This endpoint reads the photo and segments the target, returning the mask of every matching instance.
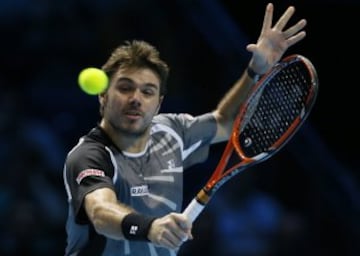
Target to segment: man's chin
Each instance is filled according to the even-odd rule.
[[[124,129],[119,129],[119,132],[125,135],[126,136],[135,137],[139,137],[143,136],[146,132],[146,130],[139,128],[126,128]]]

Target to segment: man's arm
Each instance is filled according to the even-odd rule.
[[[273,27],[272,25],[273,13],[273,4],[269,3],[266,8],[262,29],[256,44],[249,44],[246,49],[253,54],[252,55],[248,68],[219,103],[214,113],[218,126],[216,135],[212,142],[213,143],[224,141],[229,139],[233,122],[240,106],[247,96],[252,86],[256,82],[253,78],[249,76],[249,68],[255,73],[259,75],[265,74],[269,70],[278,62],[289,47],[302,40],[306,35],[305,31],[300,31],[306,26],[306,20],[302,19],[292,26],[284,30],[289,20],[295,12],[295,8],[292,6],[288,7],[287,9]]]
[[[89,193],[85,197],[84,206],[87,214],[97,233],[113,239],[119,240],[130,239],[148,241],[160,246],[172,249],[178,248],[183,242],[189,238],[192,239],[191,231],[192,225],[183,214],[177,213],[171,213],[159,218],[151,218],[135,212],[135,210],[125,205],[118,202],[114,191],[108,188],[101,188]],[[134,225],[138,227],[135,232],[141,231],[140,236],[129,234],[124,234],[124,227],[130,227]]]
[[[117,240],[122,239],[126,239],[124,235],[121,228],[121,223],[125,216],[134,211],[126,205],[118,203],[116,195],[114,191],[108,188],[101,188],[89,193],[85,196],[84,205],[87,215],[92,223],[95,229],[98,233]]]

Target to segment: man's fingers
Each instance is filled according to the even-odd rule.
[[[275,23],[274,29],[278,29],[276,30],[282,31],[295,11],[295,8],[292,6],[291,6],[287,8],[287,9],[284,13],[280,18],[276,24]]]
[[[300,41],[306,36],[306,33],[307,32],[303,31],[299,33],[294,36],[291,37],[287,39],[287,41],[288,47],[289,47],[295,44]]]
[[[263,23],[261,34],[263,34],[266,30],[271,28],[272,24],[273,14],[273,4],[271,3],[269,3],[266,7]]]
[[[305,19],[302,19],[293,26],[292,26],[283,32],[283,34],[285,38],[289,38],[291,37],[300,31],[306,26],[307,22]]]

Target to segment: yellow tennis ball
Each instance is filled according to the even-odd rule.
[[[96,95],[102,93],[107,88],[108,84],[108,78],[106,74],[103,70],[94,67],[90,67],[82,70],[79,74],[78,79],[78,83],[81,89],[86,93],[92,95]]]

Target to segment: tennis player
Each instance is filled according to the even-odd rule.
[[[64,172],[64,182],[69,204],[68,218],[66,223],[67,239],[65,255],[107,255],[164,256],[175,255],[184,241],[192,238],[192,224],[182,213],[183,173],[188,167],[206,160],[210,144],[226,141],[229,137],[234,117],[241,103],[260,75],[269,70],[283,55],[289,47],[302,40],[305,36],[306,20],[302,19],[288,28],[284,28],[295,11],[294,7],[289,7],[273,26],[273,6],[270,2],[266,8],[262,29],[259,37],[256,43],[247,45],[247,49],[252,55],[247,69],[218,104],[216,110],[197,116],[186,114],[170,114],[160,113],[161,104],[165,96],[169,67],[160,57],[157,48],[144,41],[128,41],[117,48],[102,67],[110,79],[109,88],[99,96],[100,114],[101,118],[96,126],[79,139],[78,144],[72,148],[65,159]]]

